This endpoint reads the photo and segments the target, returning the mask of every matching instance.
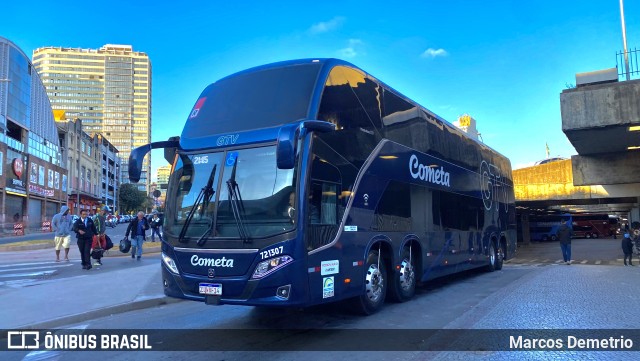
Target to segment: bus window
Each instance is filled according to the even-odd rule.
[[[412,229],[411,214],[411,205],[410,188],[409,184],[394,181],[390,181],[381,199],[376,208],[372,229],[379,231],[397,231],[408,232]]]
[[[312,250],[330,243],[336,235],[348,197],[341,197],[344,190],[342,171],[334,163],[341,163],[341,158],[321,141],[317,141],[314,145],[316,149],[312,164],[310,176],[311,180],[307,198],[308,226],[307,249]],[[347,168],[347,175],[351,174],[350,167],[345,164],[342,168]],[[349,175],[347,182],[350,187],[353,180]]]

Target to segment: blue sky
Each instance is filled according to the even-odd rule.
[[[276,61],[301,58],[334,57],[349,61],[451,122],[465,112],[476,118],[484,142],[508,157],[515,169],[546,158],[545,143],[549,145],[551,156],[570,156],[576,152],[562,132],[559,95],[570,84],[575,84],[575,73],[616,67],[616,52],[623,49],[619,0],[515,1],[407,1],[392,5],[387,1],[327,1],[315,2],[293,1],[111,1],[94,4],[84,1],[34,1],[4,2],[0,34],[14,42],[29,56],[35,48],[46,46],[98,48],[105,44],[131,44],[135,50],[146,52],[152,61],[152,141],[179,134],[200,92],[209,84],[236,71]],[[640,47],[640,0],[626,0],[625,7],[628,47]],[[152,170],[165,163],[161,151],[153,151]]]

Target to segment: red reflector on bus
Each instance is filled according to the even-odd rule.
[[[363,265],[363,261],[355,261],[357,262],[353,262],[353,266],[361,266]]]

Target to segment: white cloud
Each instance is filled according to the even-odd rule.
[[[364,43],[362,40],[358,39],[349,39],[348,42],[348,46],[345,48],[339,50],[338,53],[339,53],[341,57],[347,58],[351,58],[355,57],[361,53],[362,52],[357,49],[361,49],[364,45]]]
[[[346,19],[340,16],[338,16],[326,22],[320,22],[312,25],[309,31],[312,34],[317,34],[329,32],[338,28],[344,23]]]
[[[421,54],[422,59],[423,58],[434,58],[440,56],[446,56],[448,55],[447,51],[441,48],[437,49],[430,48],[426,50]]]
[[[349,47],[348,48],[344,48],[339,50],[341,57],[350,58],[357,56],[357,53],[353,48]]]

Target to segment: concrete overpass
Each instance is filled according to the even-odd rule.
[[[525,211],[534,212],[551,209],[567,212],[617,213],[626,216],[631,209],[638,206],[638,194],[640,194],[640,183],[618,184],[576,185],[574,174],[574,158],[565,160],[561,160],[513,171],[514,190],[516,199],[516,204],[521,212]]]
[[[560,95],[562,122],[562,130],[579,154],[571,157],[571,175],[573,187],[578,194],[582,194],[593,203],[601,202],[618,211],[629,211],[629,221],[640,221],[639,197],[640,193],[640,80],[618,81],[618,70],[615,68],[607,70],[576,75],[576,88],[564,90]]]
[[[517,205],[522,232],[521,242],[529,243],[528,214],[552,209],[569,212],[617,213],[628,218],[629,222],[640,222],[640,80],[619,81],[618,68],[604,70],[576,75],[576,88],[563,90],[560,95],[562,126],[563,131],[578,153],[567,160],[561,160],[512,171]],[[640,69],[632,69],[633,74],[640,74]]]

